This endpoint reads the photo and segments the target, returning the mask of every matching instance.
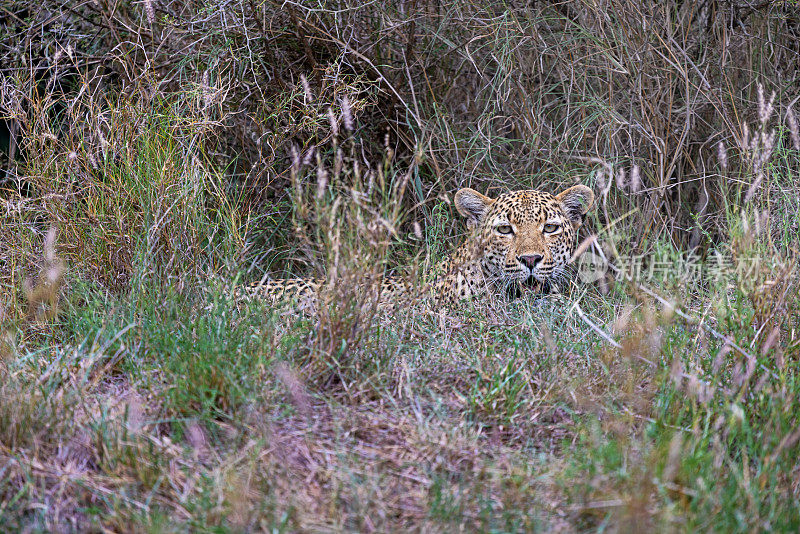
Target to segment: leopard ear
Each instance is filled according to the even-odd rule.
[[[455,196],[455,205],[459,213],[463,216],[467,218],[469,227],[479,224],[487,213],[489,208],[495,201],[495,200],[483,195],[476,191],[470,188],[463,188],[458,191]]]
[[[590,187],[583,185],[577,185],[567,189],[556,195],[565,213],[576,229],[582,225],[584,216],[591,208],[594,201],[594,194]]]

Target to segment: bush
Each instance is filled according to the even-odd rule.
[[[798,313],[797,270],[800,152],[797,112],[800,16],[792,2],[688,2],[432,3],[105,1],[84,3],[10,1],[0,35],[0,374],[0,524],[7,530],[466,530],[643,529],[752,531],[798,529]],[[378,306],[379,281],[392,274],[424,288],[433,267],[464,233],[449,200],[464,185],[490,193],[523,188],[559,189],[578,182],[594,187],[598,204],[586,222],[584,248],[603,260],[609,269],[595,284],[574,282],[560,295],[432,309],[424,303]],[[315,277],[322,282],[318,310],[302,315],[293,307],[235,299],[239,286],[283,274]]]

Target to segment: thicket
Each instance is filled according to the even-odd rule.
[[[225,176],[225,188],[256,213],[255,226],[271,245],[292,243],[283,223],[291,208],[289,171],[293,149],[306,160],[330,144],[329,108],[339,121],[343,101],[349,102],[361,166],[376,171],[387,144],[398,167],[417,162],[407,203],[411,220],[429,224],[438,202],[464,185],[495,192],[520,187],[555,188],[568,182],[617,182],[623,194],[603,195],[610,214],[632,213],[623,227],[637,229],[634,249],[663,237],[683,247],[707,247],[727,237],[724,210],[756,194],[769,197],[792,231],[792,204],[773,181],[751,187],[766,153],[790,145],[797,91],[800,16],[794,2],[609,2],[449,3],[415,1],[394,3],[148,2],[115,2],[11,2],[5,10],[1,50],[7,165],[3,197],[14,203],[13,192],[25,200],[55,195],[44,212],[50,219],[68,188],[77,199],[100,180],[91,160],[131,161],[130,145],[147,122],[174,113],[176,142]],[[758,109],[759,85],[772,110]]]
[[[384,530],[657,528],[731,530],[798,528],[798,309],[796,265],[800,227],[800,8],[796,1],[669,0],[312,2],[240,0],[8,1],[0,5],[0,375],[0,489],[0,527],[42,529],[166,529]],[[595,285],[576,285],[564,296],[435,314],[413,308],[380,312],[353,287],[372,283],[387,272],[420,278],[464,233],[450,199],[466,185],[490,195],[525,187],[557,191],[576,182],[593,186],[598,202],[581,235],[586,249],[605,256],[614,267]],[[326,277],[325,306],[312,318],[230,299],[233,286],[285,273]],[[630,257],[658,258],[666,265],[731,261],[729,277],[688,281],[674,272],[631,283],[618,268]]]

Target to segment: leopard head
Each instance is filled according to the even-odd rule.
[[[594,194],[588,186],[576,185],[555,195],[537,190],[523,190],[506,193],[494,199],[469,188],[460,189],[455,196],[455,205],[460,214],[466,217],[475,249],[475,258],[479,260],[484,274],[490,279],[508,284],[515,282],[548,282],[561,277],[575,250],[577,232],[594,201]]]

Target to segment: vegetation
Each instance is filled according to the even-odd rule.
[[[311,2],[159,0],[85,2],[10,0],[0,7],[0,482],[0,531],[594,531],[798,531],[800,520],[800,300],[798,289],[800,12],[796,2],[580,0],[559,2]],[[576,182],[593,186],[598,203],[582,229],[580,249],[600,265],[599,273],[579,262],[573,282],[562,294],[465,303],[462,310],[375,306],[374,287],[388,273],[427,284],[429,271],[466,233],[449,199],[460,186],[494,194],[519,188],[561,189]],[[236,286],[286,274],[325,278],[318,314],[234,299]]]

